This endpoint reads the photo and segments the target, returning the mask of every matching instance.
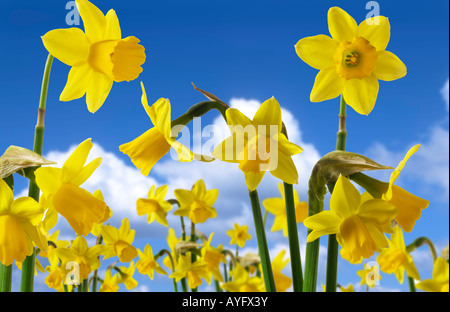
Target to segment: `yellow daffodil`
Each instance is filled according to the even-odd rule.
[[[339,7],[331,7],[328,12],[328,25],[331,38],[325,35],[319,35],[300,39],[295,47],[298,56],[305,62],[312,67],[320,70],[316,77],[310,96],[311,102],[319,102],[337,97],[342,94],[347,104],[360,114],[367,115],[371,112],[375,104],[379,88],[379,80],[390,81],[401,78],[406,75],[407,69],[401,60],[394,54],[386,50],[390,37],[390,24],[388,18],[381,16],[370,18],[358,25],[352,17]]]
[[[63,282],[63,276],[59,264],[55,265],[47,266],[46,270],[49,272],[49,273],[45,279],[44,282],[50,288],[57,290],[59,290]]]
[[[35,200],[30,197],[21,197],[14,200],[13,192],[6,182],[0,178],[0,261],[3,265],[8,266],[12,264],[14,260],[19,262],[23,262],[27,255],[31,255],[33,251],[33,244],[36,244],[41,250],[47,250],[47,242],[45,238],[41,233],[37,226],[42,220],[44,216],[44,209]]]
[[[134,240],[135,234],[135,230],[131,230],[128,218],[123,218],[119,229],[109,225],[102,226],[102,233],[103,239],[105,244],[103,254],[105,260],[111,257],[118,256],[121,262],[129,262],[139,255],[138,254],[137,250],[132,244]]]
[[[202,277],[206,280],[210,277],[204,262],[200,261],[191,262],[191,254],[192,253],[188,252],[183,255],[179,255],[178,261],[177,270],[168,277],[175,278],[176,282],[180,281],[183,277],[187,279],[189,288],[193,289],[199,287],[202,283]]]
[[[379,263],[381,271],[390,274],[394,273],[400,284],[403,284],[405,269],[407,276],[414,278],[416,280],[420,280],[420,276],[418,271],[413,261],[412,257],[406,250],[403,236],[403,232],[399,226],[395,226],[394,231],[390,238],[389,243],[389,247],[381,250],[379,255],[377,258],[377,262]]]
[[[114,277],[111,272],[111,269],[108,269],[105,274],[102,285],[100,286],[99,291],[100,292],[116,292],[119,290],[118,279],[118,275],[114,275]]]
[[[339,287],[342,293],[343,292],[354,292],[354,288],[353,284],[349,284],[347,287],[341,286]]]
[[[381,199],[376,199],[362,200],[361,195],[347,177],[339,176],[330,199],[330,210],[323,211],[304,220],[304,225],[313,231],[307,236],[307,242],[311,242],[323,235],[336,234],[337,241],[342,246],[341,255],[342,257],[352,263],[358,263],[362,261],[362,258],[368,258],[381,248],[388,246],[388,242],[381,228],[390,223],[397,213],[396,207]]]
[[[42,38],[43,44],[50,54],[71,67],[66,85],[60,96],[60,101],[70,101],[82,97],[86,94],[87,109],[92,113],[96,112],[103,104],[112,88],[113,82],[130,81],[136,79],[142,71],[141,65],[145,62],[145,49],[137,38],[133,36],[121,39],[121,30],[117,16],[114,10],[110,10],[105,16],[96,6],[86,0],[76,0],[76,5],[84,24],[85,32],[78,28],[58,29],[47,32]]]
[[[224,261],[225,255],[221,252],[224,246],[220,245],[216,248],[211,245],[212,238],[214,234],[212,232],[207,242],[204,243],[201,248],[202,261],[206,264],[206,269],[209,274],[207,281],[210,285],[211,277],[212,275],[217,282],[223,282],[223,278],[222,274],[220,270],[220,263]]]
[[[248,232],[248,226],[246,225],[240,226],[239,224],[235,223],[234,225],[234,229],[226,231],[227,235],[231,237],[230,245],[236,244],[240,247],[243,248],[245,245],[246,241],[252,238],[252,237]]]
[[[111,209],[106,205],[104,216],[98,223],[94,223],[93,227],[91,231],[91,234],[98,237],[99,236],[101,235],[101,229],[103,225],[104,221],[105,222],[112,217],[113,213]],[[100,191],[102,190],[96,190],[93,194],[93,196],[104,202],[104,197],[102,192]]]
[[[155,185],[152,185],[148,193],[148,199],[140,198],[137,201],[137,213],[139,216],[148,215],[147,220],[148,224],[150,224],[155,220],[159,223],[167,227],[168,225],[167,218],[167,213],[172,209],[172,205],[167,201],[165,200],[168,190],[168,185],[164,185],[159,187],[155,190]]]
[[[275,232],[281,230],[283,231],[283,234],[286,238],[288,234],[287,226],[287,222],[284,192],[284,187],[282,183],[278,183],[278,187],[282,198],[267,198],[262,202],[264,207],[268,212],[272,213],[275,217],[274,222],[270,231]],[[300,202],[297,190],[294,190],[294,202],[295,206],[296,222],[299,223],[303,222],[308,216],[308,206],[307,202]]]
[[[411,232],[415,224],[415,221],[421,217],[422,210],[428,207],[429,201],[421,198],[410,193],[398,186],[394,184],[400,173],[404,167],[407,161],[419,148],[421,144],[419,144],[412,147],[407,153],[402,161],[398,165],[395,170],[391,173],[388,190],[382,195],[382,198],[397,207],[398,213],[394,219],[402,228],[405,232]]]
[[[276,99],[272,97],[261,104],[252,121],[235,108],[230,108],[226,110],[227,122],[233,134],[217,146],[216,146],[212,153],[215,158],[228,162],[235,163],[239,163],[239,169],[244,172],[247,187],[251,191],[255,190],[261,181],[266,171],[268,171],[274,176],[290,184],[296,184],[298,181],[298,173],[291,156],[303,152],[300,147],[288,141],[286,137],[282,132],[282,118],[280,105]]]
[[[151,280],[153,280],[154,274],[155,271],[160,274],[167,275],[167,273],[160,267],[158,262],[155,260],[151,246],[148,243],[144,248],[144,252],[138,249],[138,253],[139,257],[140,258],[136,264],[136,267],[139,273],[144,275],[148,275]]]
[[[292,283],[292,279],[289,277],[283,274],[282,271],[284,268],[289,262],[289,258],[288,258],[284,260],[284,258],[286,254],[286,250],[282,249],[278,254],[272,261],[272,266],[274,279],[276,286],[277,292],[285,292],[291,287]]]
[[[360,285],[366,285],[372,288],[376,285],[380,284],[378,283],[382,278],[381,274],[379,272],[379,268],[377,265],[371,266],[369,264],[365,264],[364,269],[360,270],[357,271],[357,275],[362,278],[361,279]]]
[[[48,285],[48,287],[56,290],[60,289],[63,282],[63,278],[65,277],[65,270],[61,266],[61,262],[57,255],[58,254],[53,251],[57,248],[66,248],[70,243],[67,241],[58,241],[57,238],[59,231],[54,232],[49,238],[56,246],[56,248],[51,243],[49,246],[47,252],[43,253],[42,251],[39,255],[47,257],[50,265],[46,267],[46,271],[49,272],[44,282]]]
[[[201,179],[194,184],[191,191],[183,189],[176,189],[174,193],[180,205],[180,206],[174,213],[174,215],[189,217],[190,220],[195,223],[204,223],[208,218],[217,218],[217,213],[213,205],[217,199],[219,193],[218,189],[214,189],[206,190],[205,182]]]
[[[424,291],[431,292],[449,292],[449,262],[439,256],[434,263],[434,266],[432,274],[432,279],[427,279],[420,282],[416,284],[416,288]]]
[[[123,283],[125,285],[126,289],[131,290],[137,287],[138,283],[133,277],[135,270],[135,268],[134,261],[131,261],[129,266],[128,268],[124,267],[119,267],[119,271],[120,270],[118,275],[117,282],[119,284]]]
[[[141,81],[142,93],[141,101],[145,110],[154,126],[137,138],[130,142],[123,144],[119,147],[120,151],[129,156],[134,165],[140,170],[142,174],[147,176],[157,161],[161,159],[164,155],[168,153],[172,146],[177,153],[179,161],[192,161],[194,155],[188,148],[176,140],[177,134],[173,135],[171,121],[171,108],[169,99],[161,98],[151,106],[148,105],[147,96],[142,82]]]
[[[100,263],[99,256],[103,249],[103,245],[97,245],[89,247],[83,236],[78,236],[72,243],[70,248],[56,248],[54,252],[62,262],[62,267],[67,269],[70,266],[74,266],[76,267],[75,271],[79,273],[78,280],[80,282],[88,278],[89,274],[100,267]],[[66,266],[65,264],[71,264]]]
[[[177,257],[175,249],[178,242],[182,241],[182,238],[177,238],[175,232],[174,228],[169,228],[168,233],[167,239],[166,240],[172,257],[166,257],[163,259],[163,263],[168,269],[173,270],[177,268]],[[173,262],[173,267],[172,264],[172,260]]]
[[[254,276],[250,276],[249,273],[241,264],[237,263],[236,266],[230,273],[233,276],[232,281],[221,284],[221,288],[227,291],[232,292],[264,292],[265,290],[264,281],[260,277]]]
[[[93,145],[90,138],[81,143],[69,157],[64,164],[62,168],[44,167],[38,168],[35,172],[36,182],[45,197],[50,209],[54,209],[66,219],[77,234],[85,236],[89,234],[94,224],[100,222],[105,214],[106,204],[87,191],[80,187],[91,175],[101,163],[101,158],[96,159],[84,166],[89,153]]]

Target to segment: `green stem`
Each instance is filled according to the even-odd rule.
[[[413,278],[408,276],[408,280],[410,292],[416,292],[416,290],[415,283]]]
[[[266,290],[268,292],[276,292],[276,290],[268,248],[265,234],[262,216],[257,190],[252,190],[254,191],[249,191],[249,195],[251,203],[256,233],[263,274]]]
[[[51,68],[53,61],[53,56],[49,54],[46,63],[42,82],[38,113],[37,123],[35,128],[34,143],[33,151],[41,155],[43,150],[44,128],[45,130],[44,122],[47,94],[50,75]],[[26,257],[22,264],[21,284],[20,289],[21,292],[32,292],[33,290],[36,253],[33,247],[33,251],[31,255]],[[40,191],[37,185],[30,181],[29,186],[28,196],[39,202]]]
[[[97,292],[98,276],[98,269],[94,271],[92,283],[92,292]],[[100,234],[97,238],[96,245],[101,245],[103,240],[102,236]],[[100,257],[101,256],[97,257],[100,258]]]
[[[227,264],[225,263],[223,263],[224,279],[225,283],[227,283],[229,281],[227,268]]]
[[[293,288],[294,292],[302,292],[303,288],[303,279],[301,259],[299,243],[298,236],[297,225],[295,211],[295,205],[293,191],[293,185],[284,182],[285,199],[288,233],[289,246],[290,252],[292,273],[293,283]]]
[[[327,264],[326,279],[326,292],[336,292],[337,282],[337,277],[338,255],[339,245],[336,238],[336,234],[332,234],[328,236]],[[343,96],[341,95],[340,107],[339,120],[339,128],[337,133],[336,144],[336,150],[345,151],[346,147],[347,130],[346,129],[346,109],[347,105],[345,101]]]
[[[197,239],[196,236],[195,224],[192,220],[191,222],[191,236],[190,240],[195,243]],[[194,263],[195,263],[197,259],[197,255],[193,252],[191,254],[191,262]],[[198,288],[194,288],[190,291],[195,292],[199,291],[198,290]]]
[[[438,256],[437,255],[436,249],[434,245],[431,240],[426,237],[420,237],[415,240],[410,245],[406,246],[406,250],[409,254],[410,253],[416,249],[426,244],[428,246],[433,259],[433,263],[435,262]]]
[[[0,292],[11,292],[12,276],[12,265],[7,266],[0,263]]]

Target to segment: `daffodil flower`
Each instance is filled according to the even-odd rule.
[[[118,275],[117,274],[113,275],[112,276],[111,269],[107,269],[107,270],[104,277],[102,285],[100,287],[99,292],[117,292],[119,289],[118,279]]]
[[[155,220],[159,223],[167,227],[168,227],[167,217],[167,213],[172,209],[172,205],[167,201],[165,200],[168,190],[168,185],[164,185],[159,187],[155,190],[155,185],[152,185],[148,193],[148,199],[140,198],[137,201],[137,213],[139,216],[148,215],[147,220],[148,224],[150,224]]]
[[[248,226],[246,225],[240,226],[239,224],[235,223],[234,225],[234,229],[233,229],[226,231],[227,235],[231,237],[230,245],[232,245],[236,244],[240,247],[243,248],[245,245],[246,241],[252,238],[252,237],[248,232]]]
[[[357,271],[357,275],[361,278],[360,285],[366,285],[372,288],[377,285],[378,285],[378,283],[382,278],[381,274],[379,272],[379,267],[375,265],[371,266],[367,264],[365,264],[364,269],[360,270]]]
[[[101,229],[103,225],[104,221],[105,222],[112,217],[113,213],[111,209],[106,205],[106,207],[105,212],[103,218],[98,222],[96,224],[95,222],[91,231],[91,234],[97,237],[101,235]],[[100,191],[102,190],[96,190],[93,194],[93,196],[104,202],[104,197],[102,192]]]
[[[179,255],[178,261],[177,270],[168,277],[175,278],[176,282],[180,281],[183,277],[187,279],[189,288],[194,289],[202,285],[202,278],[207,279],[209,278],[209,274],[206,269],[206,265],[201,261],[191,262],[191,252],[187,252],[183,255]]]
[[[264,207],[267,211],[271,213],[275,216],[271,231],[274,232],[282,230],[285,237],[288,237],[287,221],[285,201],[284,188],[283,183],[279,183],[278,186],[281,196],[281,198],[269,198],[265,199],[262,203]],[[307,218],[308,214],[308,207],[307,202],[300,202],[297,190],[294,190],[294,200],[296,220],[297,223],[301,223]]]
[[[265,290],[264,281],[260,277],[254,276],[250,276],[249,273],[241,264],[237,263],[234,269],[230,272],[233,278],[232,281],[221,284],[221,288],[227,291],[232,292],[264,292]]]
[[[44,216],[44,209],[35,200],[30,197],[21,197],[14,200],[13,192],[6,182],[0,178],[0,261],[3,265],[8,266],[12,264],[14,260],[19,262],[23,262],[27,255],[31,255],[33,251],[33,244],[36,244],[41,250],[47,250],[47,241],[38,228],[37,225],[41,223]]]
[[[449,292],[449,262],[439,256],[435,261],[432,274],[432,279],[427,279],[420,282],[415,285],[417,289],[429,292]]]
[[[416,280],[420,280],[420,276],[418,271],[413,261],[412,257],[406,250],[403,236],[403,232],[399,226],[395,226],[394,231],[390,238],[388,248],[383,248],[377,258],[377,262],[379,263],[381,271],[390,274],[394,273],[396,277],[400,284],[403,284],[405,269],[407,276],[414,278]]]
[[[341,292],[354,292],[354,288],[353,284],[349,284],[347,287],[341,286],[339,287]]]
[[[388,18],[380,16],[367,19],[358,25],[352,17],[339,7],[331,7],[328,12],[328,25],[331,36],[321,35],[303,38],[295,46],[296,52],[301,59],[312,67],[320,70],[316,77],[310,96],[311,102],[319,102],[337,97],[342,94],[347,104],[360,114],[367,115],[371,112],[375,104],[379,89],[379,80],[390,81],[401,78],[406,75],[407,69],[403,62],[394,54],[386,50],[390,37],[390,24]]]
[[[134,240],[135,234],[135,230],[131,230],[128,218],[123,218],[119,229],[109,225],[104,225],[102,228],[102,234],[105,244],[103,252],[104,260],[118,255],[120,262],[129,262],[139,255],[138,254],[137,250],[132,244]]]
[[[75,271],[79,274],[78,278],[79,278],[78,282],[82,282],[83,280],[87,279],[90,273],[100,267],[100,263],[99,256],[103,249],[103,245],[97,245],[89,247],[84,237],[82,236],[78,236],[71,244],[70,248],[56,248],[54,252],[62,262],[62,267],[65,268],[75,265],[78,268]]]
[[[94,113],[102,106],[110,91],[114,82],[129,81],[136,79],[142,71],[141,65],[145,62],[145,48],[139,44],[140,40],[133,36],[121,39],[121,30],[117,16],[114,10],[110,10],[105,16],[96,6],[86,0],[76,0],[76,5],[84,24],[85,32],[78,28],[58,29],[47,32],[42,38],[43,44],[50,54],[71,67],[66,84],[60,96],[60,101],[69,101],[80,98],[86,94],[86,101],[89,112]]]
[[[138,283],[133,277],[135,270],[135,268],[134,261],[131,261],[129,267],[127,268],[122,266],[118,268],[120,269],[117,279],[117,283],[119,284],[123,283],[125,285],[126,289],[131,290],[137,287]]]
[[[360,263],[363,258],[368,258],[381,248],[388,246],[388,242],[383,232],[382,227],[390,223],[397,213],[397,208],[391,204],[381,199],[370,199],[362,198],[359,192],[353,185],[348,178],[340,175],[335,185],[330,201],[330,210],[326,210],[312,216],[304,220],[304,225],[313,231],[307,236],[307,242],[311,242],[324,235],[335,234],[338,242],[341,246],[341,256],[345,259],[352,263]]]
[[[422,210],[428,207],[429,201],[421,198],[410,193],[398,186],[394,184],[407,161],[419,148],[420,144],[414,146],[408,151],[403,160],[402,160],[391,174],[387,191],[382,196],[382,198],[397,207],[398,213],[394,219],[402,228],[405,232],[411,232],[415,224],[415,221],[421,217]]]
[[[144,248],[144,252],[142,252],[139,248],[138,251],[139,259],[137,263],[136,262],[136,267],[139,273],[144,275],[148,275],[148,277],[152,280],[153,280],[155,271],[160,274],[167,275],[167,274],[164,269],[161,268],[158,263],[155,259],[153,253],[152,248],[148,243]]]
[[[182,239],[176,237],[175,231],[173,228],[169,228],[168,233],[166,240],[169,247],[170,251],[172,257],[167,257],[166,256],[163,260],[163,264],[168,268],[172,270],[177,268],[177,257],[175,249],[178,242],[182,241]],[[173,267],[172,265],[172,261],[173,261]],[[173,259],[172,260],[171,262],[171,258]]]
[[[101,163],[102,159],[98,157],[85,166],[84,164],[93,145],[90,138],[80,144],[66,161],[62,168],[44,167],[38,168],[35,172],[36,182],[45,197],[45,202],[49,205],[49,209],[54,209],[66,219],[77,234],[85,236],[89,234],[94,224],[100,222],[105,215],[106,205],[103,201],[93,196],[92,194],[80,187],[92,174]]]
[[[291,287],[292,283],[292,279],[289,277],[283,274],[282,271],[289,262],[289,258],[285,259],[284,258],[286,254],[286,250],[282,249],[272,261],[272,266],[274,278],[276,286],[277,292],[285,292]]]
[[[202,254],[201,260],[206,264],[206,269],[209,273],[209,276],[207,280],[208,284],[210,284],[211,276],[213,276],[215,280],[219,282],[223,282],[223,278],[222,274],[220,270],[220,263],[224,261],[225,255],[221,252],[224,246],[220,245],[216,248],[210,245],[214,234],[212,232],[207,242],[204,242],[201,248],[201,256]]]
[[[204,181],[200,178],[193,186],[191,191],[183,189],[176,189],[174,193],[180,205],[173,215],[189,217],[190,220],[195,223],[204,223],[208,218],[217,218],[217,213],[213,205],[217,199],[219,193],[218,189],[213,189],[207,190]]]
[[[268,171],[274,176],[290,184],[294,184],[298,183],[298,173],[291,156],[303,152],[300,147],[288,141],[286,137],[282,132],[282,124],[281,107],[276,99],[272,97],[261,104],[252,121],[235,108],[230,108],[226,110],[227,122],[232,132],[231,136],[227,138],[214,149],[212,153],[214,157],[223,161],[234,163],[239,163],[239,169],[244,172],[247,187],[251,191],[255,190],[261,181],[266,171]]]
[[[141,101],[145,110],[154,126],[137,138],[130,142],[120,145],[118,150],[129,156],[134,165],[141,170],[142,174],[147,176],[153,167],[164,155],[168,153],[172,146],[177,153],[179,161],[192,161],[195,155],[185,146],[176,140],[176,134],[174,138],[172,134],[171,115],[171,108],[169,99],[161,98],[151,106],[148,105],[147,96],[142,82],[141,81],[142,93]]]

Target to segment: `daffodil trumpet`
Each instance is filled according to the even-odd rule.
[[[51,69],[54,57],[50,54],[49,54],[46,61],[42,83],[38,112],[37,123],[35,129],[34,142],[33,151],[42,156],[43,147],[44,131],[45,130],[44,121],[46,106],[49,81]],[[22,292],[33,292],[34,282],[35,260],[36,254],[34,250],[32,255],[26,257],[22,264],[22,268],[20,290]],[[40,191],[36,183],[30,181],[29,186],[28,196],[39,202]]]

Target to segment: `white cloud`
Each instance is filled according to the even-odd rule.
[[[442,87],[440,91],[443,98],[446,104],[446,108],[448,112],[449,110],[449,80],[447,80],[443,87]]]

